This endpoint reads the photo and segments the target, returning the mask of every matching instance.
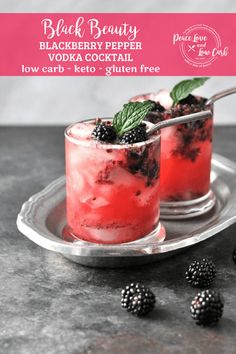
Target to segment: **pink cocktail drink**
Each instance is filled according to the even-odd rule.
[[[212,141],[213,121],[211,118],[203,121],[198,121],[169,127],[162,130],[161,143],[161,162],[160,185],[160,196],[161,202],[188,202],[201,199],[206,197],[210,190],[210,177],[212,149]],[[172,100],[168,91],[162,90],[157,93],[153,93],[136,96],[130,101],[142,101],[151,100],[157,103],[156,109],[146,117],[153,123],[163,120],[170,119],[180,116],[198,112],[202,110],[211,109],[214,107],[205,107],[206,99],[196,96],[191,96],[192,103],[184,103],[180,104],[175,107],[172,106]]]
[[[176,127],[171,127],[164,129],[162,134],[161,161],[162,168],[160,178],[161,182],[160,195],[162,202],[191,201],[206,196],[210,189],[210,176],[211,166],[212,144],[212,119],[208,119],[204,122],[200,122],[180,125]]]
[[[146,141],[133,144],[120,145],[104,143],[94,140],[91,135],[95,125],[95,121],[77,123],[66,129],[66,178],[67,200],[67,220],[69,232],[74,238],[104,244],[115,244],[133,241],[142,238],[159,226],[159,172],[160,138],[159,132]]]

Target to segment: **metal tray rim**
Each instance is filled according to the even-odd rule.
[[[42,208],[42,204],[46,204],[48,200],[56,195],[60,189],[64,188],[65,181],[65,177],[62,176],[51,183],[41,191],[31,197],[23,204],[20,212],[17,217],[17,227],[21,233],[40,246],[52,251],[55,251],[67,255],[86,257],[86,250],[92,250],[88,257],[104,257],[143,256],[169,252],[178,250],[190,246],[207,239],[236,222],[236,211],[233,210],[233,202],[236,198],[236,184],[227,207],[220,214],[218,223],[214,224],[201,234],[201,229],[189,236],[184,235],[177,239],[164,241],[160,243],[156,242],[147,244],[140,242],[130,244],[110,245],[100,245],[86,242],[72,243],[61,239],[56,235],[50,232],[46,226],[46,219],[48,215],[48,210]],[[223,167],[236,178],[236,163],[218,154],[213,154],[213,164]]]

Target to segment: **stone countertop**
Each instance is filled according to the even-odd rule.
[[[63,127],[0,127],[0,160],[1,170],[0,197],[1,201],[0,216],[0,255],[1,263],[0,298],[1,316],[0,333],[0,352],[6,354],[86,354],[100,353],[119,354],[152,354],[156,353],[175,354],[225,353],[232,354],[236,352],[236,267],[232,261],[232,252],[236,242],[236,225],[232,226],[217,236],[184,252],[158,263],[126,269],[93,269],[75,264],[65,259],[60,255],[41,248],[19,233],[14,222],[23,202],[56,178],[64,173]],[[212,256],[217,266],[218,272],[214,287],[224,295],[225,301],[224,315],[218,326],[213,328],[204,328],[197,326],[191,318],[189,311],[189,305],[197,290],[186,285],[184,274],[186,267],[194,258],[203,256]],[[133,281],[139,281],[150,287],[156,295],[157,299],[156,309],[146,318],[136,318],[120,308],[120,292],[122,287]],[[236,161],[236,127],[215,127],[214,151]]]

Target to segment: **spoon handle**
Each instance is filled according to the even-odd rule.
[[[206,105],[206,106],[211,104],[220,99],[226,96],[236,93],[236,87],[234,87],[221,91],[218,93],[214,95],[208,99],[205,105]]]
[[[203,111],[196,113],[191,114],[175,118],[165,120],[158,123],[151,127],[152,128],[147,129],[147,134],[150,135],[157,131],[158,130],[175,125],[191,122],[198,120],[210,118],[212,117],[212,111],[208,110],[207,111]]]

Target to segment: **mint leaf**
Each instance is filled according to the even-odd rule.
[[[184,80],[175,85],[170,94],[170,95],[173,100],[173,105],[175,105],[181,100],[185,98],[195,89],[203,85],[209,78],[210,77],[199,77],[191,79],[187,80]]]
[[[146,101],[142,102],[130,102],[126,104],[124,104],[123,109],[123,110],[116,113],[113,119],[113,126],[118,136],[121,136],[128,131],[138,126],[142,121],[148,113],[154,106],[154,103],[150,101]]]

